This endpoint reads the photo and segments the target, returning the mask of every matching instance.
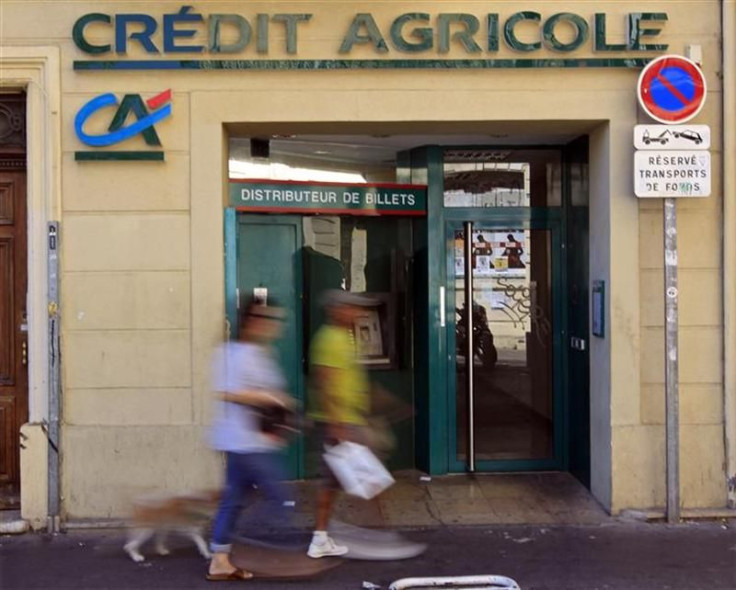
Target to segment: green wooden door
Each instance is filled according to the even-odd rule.
[[[255,292],[266,293],[268,303],[276,302],[287,312],[283,335],[275,345],[291,394],[303,403],[304,397],[303,376],[302,331],[302,270],[301,266],[302,228],[300,218],[293,216],[272,216],[242,215],[238,217],[237,234],[237,287],[242,299]],[[288,469],[291,478],[301,478],[303,474],[303,442],[301,437],[296,437],[288,449]]]

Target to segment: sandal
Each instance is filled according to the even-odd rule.
[[[228,573],[222,573],[214,574],[208,573],[205,578],[209,581],[237,581],[248,580],[254,577],[253,573],[239,568],[238,568]]]

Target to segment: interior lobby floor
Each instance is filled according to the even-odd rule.
[[[578,480],[568,473],[555,472],[545,473],[453,475],[430,478],[416,471],[395,473],[396,483],[376,499],[367,502],[341,493],[334,517],[341,521],[359,526],[411,527],[476,524],[602,524],[612,519]],[[295,482],[289,484],[293,492],[297,522],[308,527],[312,518],[315,482]]]

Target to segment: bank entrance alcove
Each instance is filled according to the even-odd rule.
[[[326,125],[229,125],[228,202],[224,212],[226,240],[226,298],[230,317],[244,294],[275,298],[288,309],[289,325],[279,347],[293,393],[304,402],[309,386],[309,340],[322,320],[318,294],[329,287],[371,294],[379,304],[365,321],[362,355],[371,377],[413,412],[394,423],[395,450],[388,464],[395,469],[418,469],[432,474],[513,471],[569,471],[588,487],[590,479],[588,373],[588,150],[586,125],[549,122],[531,125],[516,124],[350,125],[350,135]],[[372,211],[324,210],[317,188],[330,185],[359,192],[402,194],[425,191],[422,210],[410,208],[408,200],[388,202],[394,211],[376,205]],[[291,476],[295,478],[309,477],[313,462],[307,437],[299,437],[290,449]],[[311,210],[294,201],[296,192],[311,190],[317,203]],[[473,294],[471,319],[465,314],[468,287]],[[467,351],[469,318],[475,342]]]

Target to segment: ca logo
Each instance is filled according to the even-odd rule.
[[[161,142],[155,128],[156,124],[172,114],[171,90],[169,89],[145,101],[137,94],[126,94],[119,104],[117,97],[111,93],[107,93],[94,98],[85,104],[76,115],[74,123],[77,136],[83,143],[93,147],[105,147],[119,143],[141,133],[147,145],[160,146]],[[106,133],[95,135],[84,132],[84,126],[87,120],[98,111],[111,106],[118,106]],[[129,124],[125,125],[130,113],[134,115],[136,120]]]

